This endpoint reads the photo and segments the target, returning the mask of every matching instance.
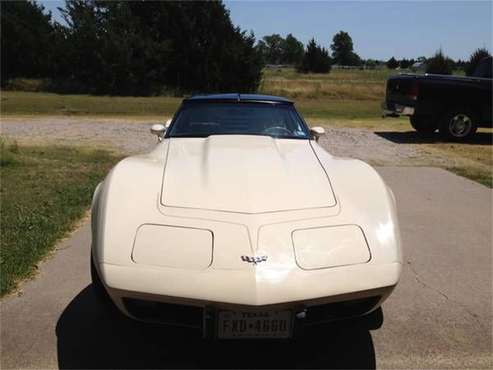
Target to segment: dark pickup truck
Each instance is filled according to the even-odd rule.
[[[412,127],[419,133],[430,134],[437,130],[446,138],[456,140],[464,140],[470,138],[476,131],[478,127],[492,127],[492,58],[488,57],[481,60],[474,74],[469,77],[438,75],[430,74],[420,75],[404,74],[390,77],[387,82],[386,93],[386,98],[383,104],[383,116],[397,117],[401,115],[409,116]]]

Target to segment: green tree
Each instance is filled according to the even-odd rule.
[[[435,74],[451,75],[454,65],[454,61],[448,57],[444,55],[441,49],[439,49],[434,56],[427,60],[426,73]]]
[[[456,64],[456,68],[461,69],[465,69],[466,63],[466,62],[460,59],[458,60],[457,60]]]
[[[313,39],[308,42],[307,48],[301,63],[297,68],[299,72],[306,73],[312,72],[315,73],[326,73],[330,72],[332,63],[331,59],[327,50],[317,45],[314,39]]]
[[[292,34],[288,34],[285,41],[285,49],[284,54],[283,63],[288,64],[299,65],[303,59],[304,53],[304,48],[303,43],[296,39]]]
[[[67,0],[63,13],[68,24],[64,37],[66,64],[61,63],[59,77],[73,82],[89,92],[125,95],[144,95],[157,94],[163,91],[192,92],[236,91],[243,92],[255,91],[260,81],[262,65],[261,55],[254,46],[255,40],[253,34],[247,34],[232,24],[229,14],[222,2],[142,2],[79,0]]]
[[[291,34],[287,35],[286,39],[282,38],[279,34],[273,34],[263,37],[263,39],[258,41],[256,48],[257,50],[262,56],[264,63],[271,64],[292,64],[296,65],[300,63],[304,54],[304,45]]]
[[[392,69],[397,69],[395,68],[399,67],[399,62],[393,57],[392,57],[386,62],[387,68]]]
[[[353,50],[353,43],[352,39],[348,33],[343,31],[341,31],[334,36],[330,47],[332,51],[332,58],[335,64],[350,66],[357,66],[361,65],[361,59]]]
[[[404,58],[400,60],[399,63],[400,68],[404,69],[408,69],[409,68],[415,63],[414,59],[408,59]]]
[[[366,59],[368,60],[364,61],[364,65],[368,68],[370,69],[374,69],[376,67],[377,63],[377,61],[373,59]]]
[[[473,75],[479,63],[483,58],[487,57],[491,57],[491,55],[487,49],[485,48],[477,48],[471,55],[468,62],[465,65],[465,67],[466,75],[469,76]]]
[[[263,37],[263,41],[266,46],[266,59],[269,64],[279,64],[283,63],[286,47],[286,40],[282,38],[279,34],[274,34],[267,36]]]
[[[60,87],[68,92],[88,92],[93,93],[102,92],[107,81],[106,76],[108,72],[104,67],[103,58],[105,40],[113,35],[104,32],[103,23],[104,15],[95,1],[83,0],[66,0],[64,9],[60,9],[67,26],[58,31],[64,35],[58,39],[59,43],[56,49],[57,57],[57,73],[54,77]]]
[[[52,43],[54,36],[54,29],[51,20],[51,14],[45,14],[43,6],[39,5],[33,1],[21,0],[23,1],[0,1],[1,25],[1,81],[2,87],[9,79],[17,77],[48,77],[51,72],[51,67],[53,60],[52,47]]]
[[[261,57],[263,64],[265,64],[269,63],[268,57],[269,51],[268,52],[268,47],[264,40],[259,40],[256,45],[255,48],[257,52]]]

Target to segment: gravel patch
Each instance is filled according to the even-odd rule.
[[[2,124],[1,131],[3,135],[23,143],[55,143],[59,145],[75,145],[103,147],[120,151],[126,154],[133,154],[145,152],[151,150],[156,141],[156,137],[150,134],[150,126],[155,123],[164,123],[164,121],[118,119],[66,117],[32,118],[2,118]]]
[[[418,148],[412,145],[404,145],[394,143],[382,137],[367,129],[345,128],[326,128],[326,135],[319,139],[319,144],[323,147],[330,153],[336,156],[360,159],[375,165],[401,165],[413,163],[425,154]]]

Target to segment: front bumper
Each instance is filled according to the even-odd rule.
[[[194,271],[171,268],[154,268],[136,264],[124,266],[100,263],[98,269],[102,282],[109,290],[135,292],[157,297],[179,297],[183,300],[210,302],[226,302],[231,305],[266,306],[299,301],[317,300],[323,297],[332,297],[396,285],[399,279],[402,267],[399,262],[389,263],[370,263],[307,271],[294,266],[292,269],[267,268],[260,265],[246,270],[224,270],[210,268],[205,270]]]
[[[318,302],[294,302],[286,304],[264,307],[240,306],[209,302],[192,302],[196,305],[189,304],[167,303],[154,300],[148,295],[146,299],[122,297],[121,302],[124,313],[131,318],[139,321],[198,330],[203,337],[213,339],[218,338],[219,312],[224,311],[247,312],[290,311],[292,316],[291,333],[294,336],[307,329],[317,325],[359,317],[367,314],[377,309],[390,293],[394,287],[387,287],[365,292],[360,292],[359,298],[350,295],[337,297],[335,302],[326,302],[322,299]],[[127,292],[125,295],[133,296]]]
[[[152,269],[135,266],[117,266],[102,263],[98,267],[103,276],[103,282],[112,300],[124,314],[136,320],[191,328],[201,330],[204,337],[215,337],[217,313],[221,310],[242,312],[247,311],[271,311],[290,310],[295,318],[294,330],[321,323],[361,316],[378,308],[391,293],[398,281],[401,270],[401,263],[379,264],[365,264],[313,271],[293,270],[279,281],[279,277],[270,279],[260,279],[253,271],[237,271],[209,270],[193,272],[174,269]]]
[[[382,116],[385,117],[398,117],[401,115],[410,116],[414,115],[415,111],[415,108],[411,106],[403,105],[395,103],[390,103],[386,101],[384,101],[381,106],[383,111]]]

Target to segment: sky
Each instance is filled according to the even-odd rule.
[[[225,0],[225,4],[235,25],[246,31],[253,31],[257,39],[275,33],[285,36],[290,33],[305,44],[313,37],[321,45],[328,48],[334,34],[341,30],[348,32],[352,38],[355,51],[364,59],[372,58],[386,60],[393,56],[397,58],[415,58],[421,56],[430,57],[439,47],[447,55],[455,59],[468,59],[469,55],[478,47],[485,47],[492,52],[492,4],[493,0],[477,1],[297,1],[237,1]],[[56,8],[64,5],[63,1],[46,1],[38,1],[51,11],[56,20],[62,20]]]

